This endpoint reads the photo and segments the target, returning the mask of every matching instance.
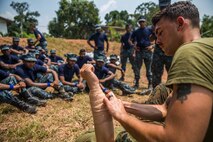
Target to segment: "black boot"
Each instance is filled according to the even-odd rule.
[[[36,107],[30,105],[20,100],[16,97],[14,96],[13,100],[10,102],[10,104],[18,108],[23,111],[31,114],[35,114],[37,112]]]
[[[72,101],[73,99],[73,97],[69,95],[70,94],[66,92],[63,86],[62,85],[59,89],[59,97],[63,99],[64,100],[68,101]]]
[[[133,87],[134,89],[138,89],[139,87],[139,80],[135,80],[135,83]]]
[[[42,100],[40,100],[37,98],[32,96],[32,94],[27,90],[23,92],[19,95],[26,101],[26,102],[32,105],[41,106],[46,106],[46,101]]]

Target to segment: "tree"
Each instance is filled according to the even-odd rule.
[[[94,31],[94,26],[99,23],[100,23],[99,14],[98,16],[99,11],[97,7],[95,5],[93,1],[79,0],[74,0],[70,1],[66,0],[61,0],[59,3],[59,9],[56,13],[57,17],[50,21],[48,26],[49,32],[52,36],[56,37],[75,38],[81,38],[79,39],[85,38]]]
[[[18,3],[20,2],[13,2],[9,5],[17,12],[18,16],[17,14],[14,18],[14,22],[10,25],[8,29],[9,33],[9,35],[14,36],[18,36],[18,35],[22,36],[23,34],[23,32],[29,33],[30,31],[30,23],[38,23],[38,20],[35,18],[40,16],[39,12],[37,11],[30,12],[29,9],[29,4],[26,2]]]
[[[136,8],[134,12],[134,17],[136,21],[140,16],[145,16],[147,21],[147,24],[150,25],[151,25],[151,20],[154,15],[159,11],[159,6],[153,2],[148,2],[140,4],[137,8]]]
[[[202,37],[213,37],[213,29],[212,31],[213,27],[213,16],[204,15],[202,20],[202,24],[201,29]]]
[[[130,16],[126,10],[120,11],[120,12],[116,10],[112,11],[108,13],[105,15],[106,25],[111,26],[116,26],[123,27],[126,25],[124,24],[131,23],[132,23],[131,17]]]

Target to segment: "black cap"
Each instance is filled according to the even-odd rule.
[[[17,37],[13,37],[13,41],[15,42],[19,42],[21,40]]]

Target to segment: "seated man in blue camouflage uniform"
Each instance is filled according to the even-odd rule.
[[[10,85],[12,91],[14,89],[13,94],[18,94],[18,97],[23,100],[32,105],[41,106],[45,106],[46,102],[42,100],[40,100],[37,98],[33,97],[31,93],[26,89],[26,85],[23,79],[17,75],[6,72],[5,71],[0,69],[0,81],[1,79],[0,83]],[[14,87],[15,86],[17,87],[15,90]]]
[[[61,57],[57,55],[56,54],[56,50],[52,49],[51,51],[50,49],[50,56],[47,57],[49,58],[51,62],[50,69],[51,69],[57,72],[58,74],[58,70],[59,66],[63,64],[64,63],[64,59]]]
[[[22,64],[23,63],[17,56],[13,55],[11,55],[11,51],[9,46],[7,45],[2,45],[1,48],[1,52],[4,54],[0,56],[0,67],[4,70],[8,72],[12,72],[10,73],[14,72],[14,70],[17,66]]]
[[[115,87],[121,90],[122,91],[122,95],[132,94],[136,94],[140,93],[135,91],[135,90],[136,89],[121,81],[114,78],[110,83],[110,84],[111,87]],[[120,70],[122,75],[123,76],[124,76],[124,72],[121,67],[119,67],[116,63],[116,62],[118,59],[117,55],[113,54],[111,55],[110,56],[110,63],[108,63],[105,65],[112,73],[116,74],[116,70]]]
[[[59,69],[59,73],[58,71],[60,81],[61,81],[64,86],[65,90],[65,91],[69,92],[76,93],[82,89],[84,88],[84,84],[82,82],[82,78],[80,76],[80,70],[77,64],[76,63],[77,59],[77,55],[73,54],[69,54],[65,57],[67,57],[67,63],[60,66]],[[73,81],[74,74],[76,74],[76,75],[79,79],[79,81]]]
[[[84,64],[89,63],[95,63],[95,61],[93,59],[86,55],[86,50],[85,49],[81,49],[79,53],[79,56],[77,58],[76,65],[77,63],[80,69]]]
[[[59,97],[63,98],[64,100],[71,101],[72,99],[67,92],[65,92],[63,85],[60,84],[57,73],[54,71],[50,69],[48,69],[42,66],[35,64],[36,60],[37,59],[33,56],[29,54],[28,54],[23,58],[24,60],[24,64],[17,67],[15,73],[22,77],[25,81],[27,85],[27,87],[31,87],[29,88],[29,92],[30,90],[34,96],[35,95],[40,98],[45,99],[52,98],[53,96],[49,93],[54,93],[55,90],[59,91]],[[37,78],[37,74],[40,73],[44,75],[40,78]],[[46,92],[42,89],[46,89],[47,92]]]
[[[27,40],[28,45],[25,47],[26,50],[31,51],[35,50],[37,48],[35,48],[33,39],[30,38],[28,39]]]
[[[105,57],[103,56],[99,56],[98,58],[97,56],[96,63],[94,66],[94,70],[95,69],[94,73],[97,77],[98,78],[100,83],[105,87],[109,87],[110,82],[112,81],[115,76],[115,74],[109,70],[109,69],[105,67]]]
[[[20,46],[19,47],[19,43],[20,39],[17,37],[13,37],[13,42],[12,40],[13,44],[11,46],[11,54],[16,55],[18,56],[23,54],[27,52],[27,50]]]

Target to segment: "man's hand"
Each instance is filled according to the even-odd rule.
[[[149,46],[145,48],[149,51],[152,51],[153,47],[152,45]]]
[[[78,85],[77,83],[77,87],[80,89],[83,89],[84,87],[84,85],[81,81]]]
[[[54,85],[52,86],[57,88],[59,85],[59,80],[55,80],[51,85],[51,86]]]
[[[25,88],[26,87],[26,83],[24,82],[20,82],[18,83],[20,86],[20,88]]]
[[[118,121],[120,121],[124,119],[126,115],[127,116],[128,115],[121,100],[116,98],[116,97],[113,92],[109,92],[104,99],[104,102],[109,111],[109,112],[113,117],[115,119]]]

